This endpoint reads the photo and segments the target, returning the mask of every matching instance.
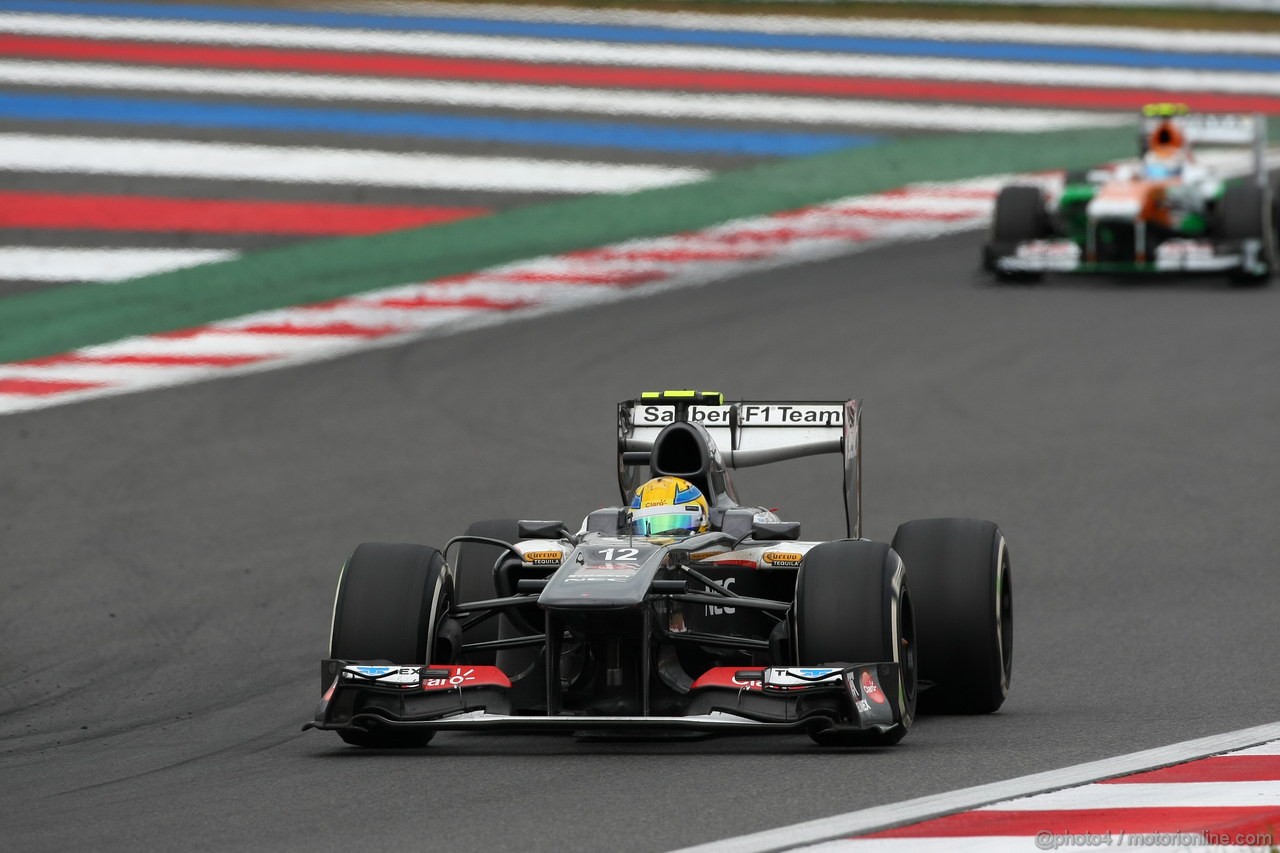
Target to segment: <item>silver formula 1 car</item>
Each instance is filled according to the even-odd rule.
[[[900,525],[890,545],[861,538],[860,402],[725,402],[719,393],[657,392],[618,405],[618,470],[622,504],[591,511],[575,533],[558,521],[486,521],[447,542],[443,550],[412,544],[365,543],[356,548],[339,575],[328,658],[321,662],[321,701],[308,728],[335,730],[346,743],[368,747],[423,746],[437,731],[474,730],[621,734],[806,732],[821,745],[895,744],[908,730],[918,709],[981,714],[998,710],[1009,691],[1012,646],[1011,569],[1004,537],[992,522],[958,518],[918,520]],[[800,524],[739,500],[730,477],[731,470],[829,452],[842,460],[848,539],[802,541]],[[708,508],[705,531],[638,527],[633,499],[645,477],[677,478],[701,491]]]

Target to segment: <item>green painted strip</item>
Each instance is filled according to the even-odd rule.
[[[915,181],[963,179],[990,173],[1082,167],[1133,153],[1133,130],[1111,128],[1063,131],[1036,135],[986,134],[915,137],[875,148],[849,150],[724,173],[701,183],[624,195],[587,197],[529,207],[446,225],[357,238],[319,241],[249,255],[240,259],[108,285],[79,285],[21,295],[0,301],[0,362],[28,359],[127,337],[191,327],[248,313],[325,300],[373,289],[467,272],[537,256],[707,227],[727,220],[804,206],[845,196],[884,191]]]

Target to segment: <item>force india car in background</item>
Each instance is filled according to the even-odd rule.
[[[820,744],[892,744],[908,732],[918,707],[956,713],[993,713],[1006,698],[1011,673],[1012,627],[1011,571],[1005,539],[992,522],[961,518],[917,520],[899,526],[891,544],[861,539],[860,405],[856,400],[826,403],[746,402],[728,404],[711,392],[658,392],[618,405],[618,466],[622,505],[591,511],[575,533],[558,521],[480,521],[439,550],[421,545],[368,543],[358,546],[339,574],[328,657],[320,665],[322,699],[308,728],[334,730],[349,744],[370,747],[422,746],[438,731],[463,730],[593,733],[680,732],[722,733],[805,732]],[[830,452],[842,459],[847,540],[801,541],[801,527],[764,508],[739,504],[729,470]],[[646,475],[680,478],[697,487],[709,503],[707,532],[664,530],[636,536],[631,501]]]
[[[1226,273],[1238,284],[1265,283],[1276,267],[1275,211],[1265,164],[1266,124],[1262,116],[1190,115],[1184,105],[1160,104],[1145,107],[1140,138],[1142,161],[1067,173],[1061,192],[1054,195],[1037,186],[1006,186],[997,197],[989,240],[983,251],[984,266],[1003,281],[1036,281],[1047,272],[1119,273]],[[1252,168],[1248,177],[1227,181],[1194,156],[1192,144],[1251,146]]]

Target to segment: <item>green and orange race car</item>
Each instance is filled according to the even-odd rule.
[[[984,267],[1002,281],[1038,281],[1047,272],[1088,273],[1221,273],[1244,285],[1266,283],[1276,268],[1275,205],[1265,165],[1266,125],[1261,116],[1192,115],[1180,104],[1155,104],[1143,109],[1140,161],[1069,172],[1059,192],[1032,185],[1005,186],[997,197],[989,240],[983,251]],[[1248,174],[1241,178],[1224,151],[1194,155],[1191,144],[1250,146],[1252,157]]]

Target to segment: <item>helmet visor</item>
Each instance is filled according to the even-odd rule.
[[[688,506],[658,506],[633,510],[631,518],[631,533],[635,535],[676,535],[697,533],[705,523],[704,515],[700,507],[696,505]]]

